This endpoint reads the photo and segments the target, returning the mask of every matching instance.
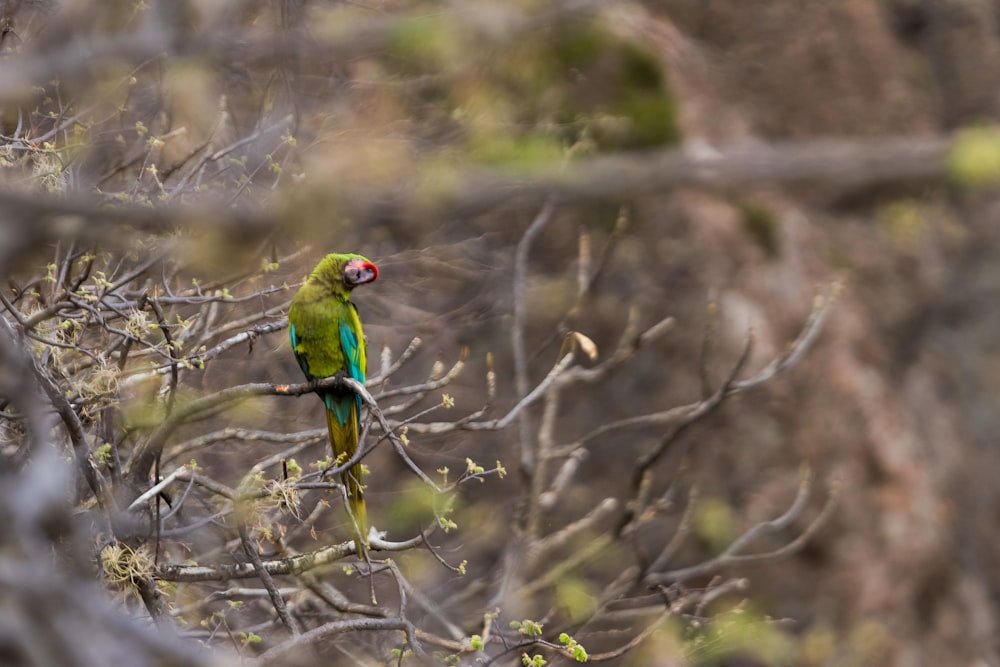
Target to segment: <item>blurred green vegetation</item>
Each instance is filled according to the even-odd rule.
[[[952,178],[958,185],[966,187],[981,187],[1000,183],[1000,131],[996,127],[985,125],[977,125],[964,128],[956,135],[949,157],[949,166]]]

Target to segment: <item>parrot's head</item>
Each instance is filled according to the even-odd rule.
[[[375,281],[378,276],[377,266],[364,257],[356,254],[329,254],[318,264],[308,279],[309,283],[322,286],[326,291],[344,300],[348,299],[350,291],[356,286]]]
[[[375,281],[378,276],[378,270],[377,266],[364,257],[357,255],[349,255],[346,262],[343,264],[342,273],[343,284],[349,290],[359,285]]]

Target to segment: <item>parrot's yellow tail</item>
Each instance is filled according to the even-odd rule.
[[[346,490],[348,501],[348,510],[351,518],[357,555],[363,560],[367,560],[369,526],[362,479],[362,463],[357,463],[340,475]],[[351,459],[357,452],[359,440],[357,410],[354,397],[351,396],[350,416],[342,426],[335,412],[329,409],[326,410],[327,426],[335,460],[338,465]]]

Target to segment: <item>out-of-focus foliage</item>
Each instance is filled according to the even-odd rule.
[[[1000,132],[991,127],[971,127],[961,131],[955,140],[950,157],[950,167],[953,178],[958,184],[969,187],[995,185],[1000,181]]]

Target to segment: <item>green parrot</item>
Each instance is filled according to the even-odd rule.
[[[354,254],[330,254],[323,258],[294,297],[289,312],[289,328],[292,347],[298,362],[308,380],[315,380],[342,374],[364,384],[366,374],[366,350],[362,326],[356,307],[349,299],[351,291],[356,286],[375,281],[378,276],[378,268],[365,257]],[[325,406],[327,424],[334,457],[343,462],[354,456],[358,447],[362,401],[360,396],[351,391],[331,388],[318,392]],[[340,475],[346,488],[353,525],[357,555],[365,559],[368,546],[368,525],[362,478],[362,467],[360,462]]]

